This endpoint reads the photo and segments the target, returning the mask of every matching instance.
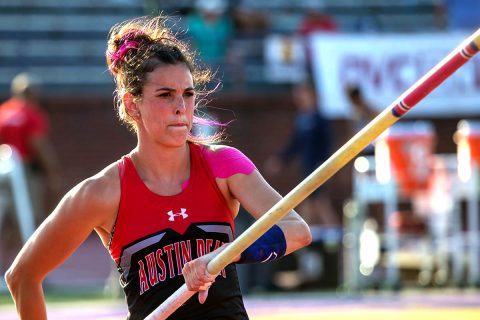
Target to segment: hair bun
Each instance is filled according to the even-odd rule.
[[[148,37],[148,36],[140,30],[127,30],[121,37],[117,38],[114,42],[114,50],[106,50],[107,63],[109,70],[115,75],[117,72],[118,66],[127,53],[132,49],[138,49],[143,41],[144,43]]]

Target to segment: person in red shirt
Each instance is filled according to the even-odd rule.
[[[12,80],[11,89],[12,97],[0,105],[0,144],[7,144],[14,148],[20,155],[26,171],[30,194],[37,222],[40,223],[46,217],[45,208],[46,195],[45,191],[49,188],[54,191],[58,190],[59,182],[58,164],[53,147],[48,135],[49,129],[49,124],[47,115],[41,108],[38,102],[40,90],[40,82],[35,76],[25,73],[21,73]]]
[[[235,264],[228,265],[218,276],[207,274],[207,264],[235,238],[234,221],[241,205],[257,220],[282,198],[265,180],[248,158],[235,148],[213,144],[219,141],[219,135],[205,136],[195,135],[194,126],[213,123],[194,114],[198,106],[204,99],[202,89],[210,78],[211,72],[198,67],[194,54],[166,28],[164,17],[143,17],[121,23],[111,28],[107,49],[107,65],[115,78],[119,118],[137,135],[137,145],[131,152],[73,188],[28,241],[7,272],[5,278],[21,319],[47,319],[42,282],[46,275],[68,258],[95,229],[118,268],[128,307],[128,320],[143,319],[185,283],[189,291],[199,291],[198,295],[181,306],[167,319],[248,319],[238,281]],[[295,211],[291,211],[235,259],[235,263],[257,263],[275,260],[311,243],[310,228]]]
[[[334,18],[327,13],[318,9],[311,9],[306,12],[304,19],[300,23],[298,27],[298,31],[301,36],[306,37],[310,35],[315,32],[338,32],[338,26]]]
[[[313,52],[311,40],[309,39],[313,34],[318,33],[335,33],[339,31],[338,25],[334,18],[320,8],[311,8],[305,12],[304,19],[302,19],[297,27],[297,34],[303,39],[304,43],[304,47],[307,63],[307,70],[312,73],[312,56]]]

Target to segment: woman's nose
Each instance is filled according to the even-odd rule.
[[[175,102],[175,113],[178,114],[182,113],[186,110],[186,106],[185,101],[183,97],[178,97]]]

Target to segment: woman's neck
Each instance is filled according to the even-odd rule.
[[[172,186],[175,189],[188,179],[190,174],[190,152],[188,142],[184,145],[179,147],[143,148],[140,143],[131,153],[131,157],[140,176],[147,185],[153,184],[166,186],[169,190]]]

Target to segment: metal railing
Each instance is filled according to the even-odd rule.
[[[33,234],[35,227],[34,217],[31,200],[25,174],[21,160],[15,149],[8,145],[0,145],[0,229],[6,215],[13,211],[18,222],[19,229],[23,244]],[[0,291],[6,290],[6,286],[2,275],[0,278]]]

